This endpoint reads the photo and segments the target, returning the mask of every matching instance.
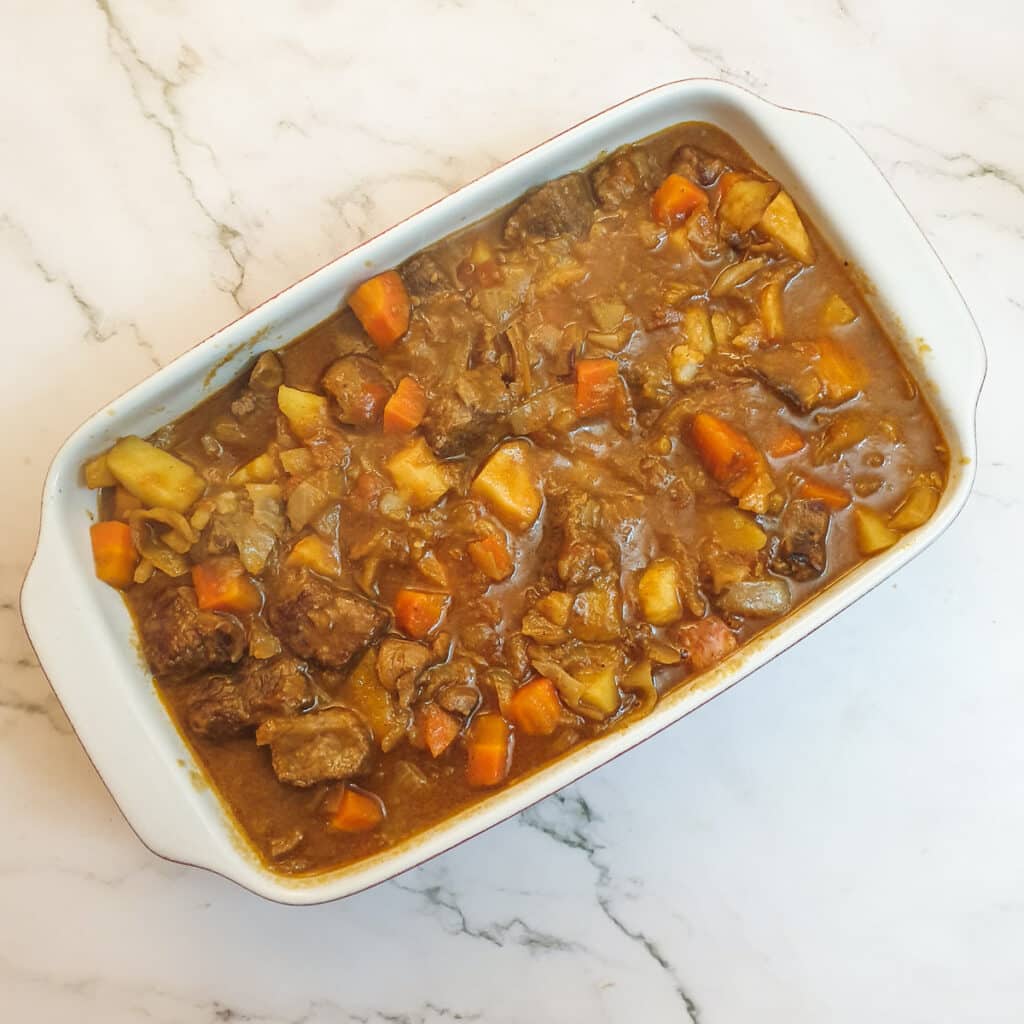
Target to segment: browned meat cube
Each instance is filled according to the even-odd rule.
[[[777,544],[771,564],[774,571],[800,581],[816,578],[824,573],[827,563],[827,537],[830,521],[829,510],[822,501],[795,500],[790,502],[780,520]]]
[[[574,173],[547,183],[530,194],[509,217],[506,223],[504,234],[506,241],[516,242],[526,237],[545,239],[566,235],[579,238],[586,234],[590,227],[594,211],[594,204],[586,180],[582,174]]]
[[[237,662],[242,656],[245,638],[241,624],[235,618],[213,612],[199,610],[194,590],[190,587],[169,586],[159,592],[149,604],[140,610],[138,618],[143,648],[152,671],[158,678],[168,680],[186,678],[211,668]]]
[[[390,615],[386,610],[303,567],[288,567],[279,574],[269,600],[269,620],[273,629],[296,655],[328,667],[341,668],[356,654],[384,634],[390,624]]]
[[[270,747],[273,768],[279,780],[300,787],[308,787],[325,780],[344,780],[365,774],[372,766],[373,750],[372,733],[361,717],[350,708],[330,707],[293,718],[271,718],[257,729],[256,740],[258,745]]]

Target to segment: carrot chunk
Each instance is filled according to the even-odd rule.
[[[581,416],[588,416],[611,409],[620,385],[617,362],[609,357],[595,359],[581,359],[576,362],[576,411]]]
[[[544,677],[537,677],[515,691],[509,702],[508,713],[514,725],[528,735],[539,736],[549,736],[555,731],[562,717],[562,706],[555,686],[552,681]]]
[[[404,588],[396,594],[394,608],[397,624],[408,635],[416,639],[425,639],[440,625],[451,599],[449,594]]]
[[[397,388],[384,407],[383,418],[383,429],[385,433],[407,433],[416,429],[423,420],[427,407],[427,397],[422,388],[414,378],[406,376],[400,382]]]
[[[418,725],[424,741],[432,757],[436,758],[443,754],[457,737],[461,727],[459,720],[454,715],[432,702],[421,707],[417,712]]]
[[[135,569],[139,560],[132,536],[131,528],[124,522],[110,520],[93,524],[90,529],[90,536],[96,576],[102,581],[116,588],[124,588],[132,582]]]
[[[652,198],[652,216],[655,221],[665,226],[670,226],[707,202],[706,194],[696,185],[679,174],[670,174],[663,181]]]
[[[329,819],[329,827],[337,831],[355,833],[373,830],[382,822],[385,816],[385,808],[383,802],[376,795],[349,785],[345,785],[333,806]]]
[[[360,285],[349,298],[348,303],[371,339],[379,348],[386,349],[392,347],[407,330],[410,316],[410,300],[402,279],[397,272],[392,270],[378,275]]]
[[[241,563],[237,558],[226,556],[212,559],[194,566],[192,570],[192,579],[199,609],[222,611],[238,614],[248,614],[256,611],[261,607],[262,599],[259,590],[245,572]]]
[[[850,495],[845,491],[824,482],[808,478],[801,481],[796,492],[798,497],[805,499],[822,501],[828,508],[834,511],[839,511],[849,506],[852,500]]]
[[[497,785],[507,777],[510,767],[512,748],[512,737],[508,723],[499,714],[482,714],[473,719],[467,738],[468,760],[466,778],[471,786],[487,787]]]
[[[778,430],[772,438],[768,449],[769,455],[773,458],[783,458],[797,453],[805,447],[805,441],[802,435],[794,428],[784,424]]]
[[[738,499],[738,507],[761,514],[767,511],[768,499],[774,489],[764,458],[744,434],[726,422],[708,413],[700,412],[694,418],[692,432],[693,440],[702,461],[710,474],[732,496]]]
[[[494,582],[505,580],[513,573],[514,563],[506,545],[502,539],[495,535],[489,535],[478,540],[472,541],[467,545],[467,550],[476,567]]]

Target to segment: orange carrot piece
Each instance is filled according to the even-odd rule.
[[[512,748],[512,737],[508,723],[499,714],[482,714],[473,719],[467,738],[468,757],[466,778],[470,785],[484,787],[497,785],[507,777],[510,767]]]
[[[693,419],[693,438],[699,454],[705,466],[718,483],[727,485],[751,472],[760,456],[746,436],[726,422],[708,413],[700,412]]]
[[[526,734],[536,736],[549,736],[555,731],[562,717],[562,708],[555,685],[546,677],[537,677],[515,691],[509,702],[508,714],[515,726]]]
[[[440,625],[451,599],[447,593],[426,591],[404,588],[395,595],[394,608],[397,624],[406,634],[415,639],[425,639]]]
[[[467,550],[476,567],[493,581],[498,582],[506,579],[511,576],[514,568],[514,561],[504,541],[496,535],[489,535],[478,540],[472,541],[467,545]]]
[[[345,785],[330,814],[329,827],[337,831],[355,833],[373,830],[382,822],[385,816],[385,808],[383,802],[376,795],[349,785]]]
[[[404,433],[414,431],[423,420],[427,407],[427,397],[422,388],[414,378],[406,376],[399,383],[397,388],[384,407],[383,418],[383,429],[385,433]]]
[[[676,174],[670,174],[663,181],[653,196],[651,209],[653,220],[667,227],[684,218],[708,200],[705,193],[696,185],[683,176]]]
[[[199,609],[222,611],[238,614],[248,614],[258,610],[262,602],[260,591],[246,574],[239,560],[231,555],[211,559],[192,567],[192,579]]]
[[[124,522],[111,520],[93,524],[90,529],[90,536],[96,576],[102,581],[116,588],[126,588],[133,580],[134,572],[139,560],[132,536],[131,528]]]
[[[606,358],[582,359],[576,361],[576,409],[579,416],[587,416],[606,411],[611,408],[621,383],[618,374],[618,364],[614,359]]]
[[[379,348],[386,349],[392,347],[407,330],[410,317],[410,300],[402,279],[396,271],[391,270],[375,276],[358,287],[349,298],[348,303],[371,339]]]
[[[806,443],[802,435],[793,427],[782,424],[771,440],[768,450],[770,456],[777,459],[786,457],[795,454],[803,449]]]
[[[745,435],[725,421],[703,411],[694,417],[692,429],[693,440],[702,461],[711,475],[732,497],[737,498],[741,508],[760,513],[767,511],[767,498],[775,489],[764,458]]]
[[[805,478],[800,483],[796,492],[797,496],[804,499],[821,501],[833,511],[839,511],[849,506],[851,502],[851,497],[846,491],[821,481]]]
[[[431,702],[418,709],[417,714],[419,731],[432,757],[436,758],[445,752],[458,736],[461,725],[456,717],[436,704]]]

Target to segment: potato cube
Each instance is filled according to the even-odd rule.
[[[934,488],[926,485],[918,484],[912,487],[907,497],[894,514],[889,518],[889,526],[901,531],[906,531],[917,528],[925,523],[933,514],[938,504],[939,494]]]
[[[620,704],[620,696],[616,682],[615,666],[607,665],[599,668],[583,669],[576,672],[576,678],[584,687],[580,695],[580,703],[596,710],[606,717],[613,715],[618,709]]]
[[[847,325],[855,320],[857,315],[851,306],[838,294],[833,293],[826,302],[822,314],[822,324],[827,327]]]
[[[233,485],[252,483],[270,483],[276,479],[278,475],[275,459],[270,453],[265,452],[242,466],[229,477],[229,483]]]
[[[402,498],[415,510],[421,511],[435,505],[451,487],[447,472],[421,437],[395,454],[387,461],[386,466]]]
[[[137,437],[129,436],[118,441],[106,456],[107,467],[118,483],[148,507],[164,508],[181,513],[186,512],[205,490],[205,481],[191,466],[167,452]]]
[[[638,594],[642,613],[646,621],[657,626],[667,625],[678,620],[682,615],[682,608],[679,595],[679,572],[677,564],[670,559],[660,558],[651,562],[640,576],[638,583]]]
[[[473,482],[470,489],[471,494],[484,501],[509,529],[519,531],[525,531],[537,520],[542,504],[542,494],[537,484],[531,463],[529,448],[525,442],[514,441],[504,444],[491,455]]]
[[[742,233],[748,231],[760,221],[778,189],[778,184],[745,177],[732,177],[723,195],[719,208],[719,217]]]
[[[875,554],[887,549],[896,543],[900,538],[900,534],[890,528],[882,517],[873,511],[863,507],[859,507],[854,510],[854,514],[858,546],[862,554],[866,556]]]
[[[811,264],[814,260],[814,251],[811,241],[792,200],[786,192],[781,191],[766,209],[760,221],[760,227],[768,236],[777,241],[788,255],[806,264]]]
[[[733,507],[721,507],[709,511],[706,516],[713,538],[727,551],[744,554],[753,554],[762,549],[767,541],[767,536],[753,517]]]
[[[291,429],[299,439],[309,437],[328,423],[328,401],[324,396],[283,385],[278,388],[278,407],[288,420]]]

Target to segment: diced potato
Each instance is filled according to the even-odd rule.
[[[706,355],[712,352],[714,348],[714,335],[710,316],[706,305],[699,303],[694,303],[686,307],[684,314],[684,325],[687,342],[691,348]]]
[[[711,314],[712,330],[716,344],[720,347],[726,346],[732,339],[736,332],[736,327],[732,319],[726,312],[716,311]]]
[[[292,430],[298,438],[308,438],[328,422],[328,401],[324,396],[283,385],[278,388],[278,407],[287,419]]]
[[[778,341],[782,339],[784,332],[783,309],[783,281],[773,280],[761,292],[759,298],[759,315],[766,337],[772,341]]]
[[[670,351],[668,359],[671,375],[674,383],[681,387],[691,382],[696,376],[704,360],[704,355],[687,344],[681,344],[673,347]]]
[[[567,625],[574,598],[567,592],[554,591],[546,595],[536,603],[535,608],[539,612],[551,622],[562,627]]]
[[[856,507],[854,513],[858,545],[862,554],[866,556],[876,554],[894,545],[900,538],[900,534],[889,527],[881,516],[869,509],[862,507]]]
[[[906,531],[917,528],[929,520],[937,507],[939,496],[938,490],[926,485],[918,484],[912,487],[907,497],[894,514],[889,518],[889,526],[901,531]]]
[[[641,609],[644,619],[653,625],[664,626],[676,621],[682,616],[682,607],[679,595],[679,569],[675,562],[667,558],[659,558],[650,563],[640,576],[637,586]]]
[[[596,643],[616,641],[622,634],[621,599],[618,588],[614,583],[604,584],[599,583],[581,590],[577,595],[572,607],[569,627],[574,636],[583,641]]]
[[[229,478],[229,484],[236,485],[251,483],[269,483],[275,480],[278,475],[276,461],[270,453],[266,452],[257,456],[234,472]]]
[[[137,437],[129,436],[118,441],[107,455],[107,466],[118,483],[148,507],[169,509],[184,514],[206,489],[205,481],[190,465],[167,452]]]
[[[422,438],[418,438],[387,460],[386,466],[402,498],[415,510],[424,510],[436,504],[450,488],[450,481],[444,468]]]
[[[742,233],[748,231],[761,220],[772,199],[778,190],[778,185],[773,182],[766,182],[751,178],[733,176],[730,180],[719,205],[719,217]]]
[[[753,517],[735,508],[729,507],[711,509],[706,515],[707,522],[715,540],[727,551],[745,554],[753,554],[762,549],[767,541],[767,536]]]
[[[542,503],[542,494],[537,484],[531,463],[528,445],[524,442],[515,441],[504,444],[491,455],[472,483],[470,493],[484,501],[508,528],[518,531],[529,529],[538,517]]]
[[[304,566],[325,577],[336,577],[340,575],[340,565],[334,551],[322,537],[311,535],[302,538],[294,544],[286,559],[288,565]]]
[[[537,296],[544,297],[577,283],[585,278],[588,272],[587,267],[573,261],[560,264],[550,271],[540,277],[535,284],[535,292]]]
[[[822,324],[827,327],[847,325],[855,320],[857,315],[850,305],[834,292],[826,302],[822,314]]]
[[[590,312],[599,331],[604,332],[614,331],[622,322],[626,314],[626,307],[624,303],[615,300],[595,299],[589,303]]]
[[[613,352],[619,352],[631,335],[629,329],[625,328],[617,331],[607,332],[590,331],[587,335],[588,343],[606,351]]]
[[[285,472],[292,476],[305,476],[313,472],[316,467],[312,452],[307,448],[301,446],[281,451],[279,457]]]
[[[808,234],[790,196],[784,191],[780,191],[768,206],[760,220],[760,227],[769,237],[778,242],[785,252],[792,257],[810,265],[814,260],[814,250]]]
[[[84,479],[87,487],[91,489],[96,489],[114,486],[118,481],[109,468],[106,454],[102,454],[86,463],[83,470]]]
[[[605,716],[611,716],[618,710],[621,698],[618,690],[614,664],[598,668],[578,670],[575,676],[584,687],[579,702],[595,709]]]

